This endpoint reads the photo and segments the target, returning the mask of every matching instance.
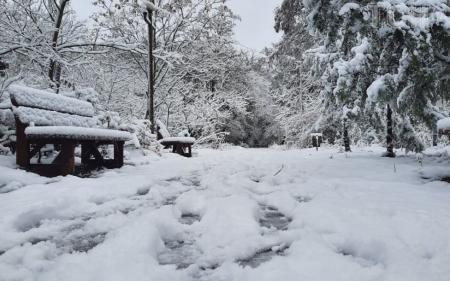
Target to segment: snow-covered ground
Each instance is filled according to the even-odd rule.
[[[192,160],[166,153],[162,158],[153,157],[118,170],[107,171],[90,178],[71,177],[48,179],[14,169],[13,158],[0,157],[0,275],[0,280],[94,281],[175,280],[259,280],[359,281],[370,280],[415,281],[450,280],[450,185],[444,182],[427,180],[423,176],[450,169],[450,164],[425,157],[422,168],[414,157],[380,158],[381,150],[374,148],[357,151],[347,155],[326,149],[318,152],[312,150],[232,149],[224,151],[200,150]]]

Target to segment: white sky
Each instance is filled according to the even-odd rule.
[[[255,51],[260,51],[265,47],[270,45],[278,41],[281,35],[277,34],[273,29],[274,23],[274,11],[276,6],[280,4],[282,0],[228,0],[228,4],[234,12],[241,17],[241,21],[237,23],[235,31],[235,38],[242,47],[251,49]],[[71,1],[73,6],[81,18],[86,19],[92,11],[91,0],[76,0]]]

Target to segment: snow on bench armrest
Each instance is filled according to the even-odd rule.
[[[17,85],[13,85],[8,88],[11,98],[18,106],[23,106],[55,111],[91,117],[94,115],[94,109],[91,103],[72,98],[66,97],[62,95],[50,93],[45,91]]]
[[[78,140],[101,140],[124,141],[128,141],[132,139],[131,134],[127,132],[115,130],[95,128],[72,127],[70,126],[55,126],[47,127],[27,127],[25,130],[25,134],[30,138],[44,137],[53,138],[75,139]]]
[[[439,120],[437,123],[438,130],[450,130],[450,118],[446,118]]]
[[[158,130],[161,135],[163,139],[166,138],[172,137],[171,136],[167,128],[162,121],[158,120],[156,120],[156,124],[159,129]]]
[[[14,114],[21,122],[25,124],[29,124],[33,123],[38,126],[65,126],[88,127],[94,127],[97,125],[95,119],[90,117],[86,117],[57,112],[27,107],[18,107],[13,109]]]
[[[165,138],[159,141],[162,144],[178,143],[189,144],[194,144],[196,140],[195,138],[189,137],[168,137],[170,138]]]

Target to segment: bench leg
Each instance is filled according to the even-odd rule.
[[[98,168],[104,166],[104,159],[100,152],[98,151],[98,147],[95,143],[89,142],[85,142],[83,143],[82,144],[82,150],[81,154],[82,158],[82,165],[87,168],[89,169],[93,169]],[[91,159],[91,156],[94,156],[94,159]]]
[[[17,120],[16,121],[16,140],[17,138],[16,145],[16,164],[24,168],[28,169],[30,164],[29,154],[30,150],[30,145],[27,140],[24,132],[26,126]]]
[[[190,157],[188,158],[192,157],[192,145],[188,145],[188,152],[187,157]]]
[[[83,166],[87,166],[89,163],[90,157],[92,153],[89,145],[85,143],[82,143],[81,146],[81,162]]]
[[[58,174],[64,176],[74,173],[75,165],[75,156],[74,158],[75,143],[71,142],[66,142],[62,144],[61,145],[61,150],[57,157],[54,159],[53,164],[57,164],[58,166]]]
[[[120,168],[123,166],[124,154],[124,142],[120,141],[122,142],[115,142],[114,145],[114,164],[115,168]]]

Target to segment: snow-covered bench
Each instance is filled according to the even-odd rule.
[[[446,118],[439,120],[437,123],[437,128],[440,135],[447,135],[449,138],[450,140],[450,118]]]
[[[156,121],[157,129],[157,134],[159,142],[165,147],[172,147],[172,152],[187,157],[192,157],[192,145],[196,142],[195,138],[189,137],[172,137],[164,124],[159,120]]]
[[[124,142],[131,139],[131,135],[127,132],[97,128],[97,122],[94,117],[94,109],[91,103],[27,87],[14,85],[8,88],[16,122],[16,132],[17,140],[16,161],[18,165],[28,170],[44,176],[55,176],[72,174],[75,170],[75,147],[81,144],[81,163],[84,169],[91,169],[99,167],[114,168],[119,168],[123,166],[123,150]],[[41,149],[52,143],[60,151],[50,164],[41,164]],[[98,149],[99,145],[114,145],[114,159],[105,159]],[[39,154],[37,163],[32,163],[32,158]]]

